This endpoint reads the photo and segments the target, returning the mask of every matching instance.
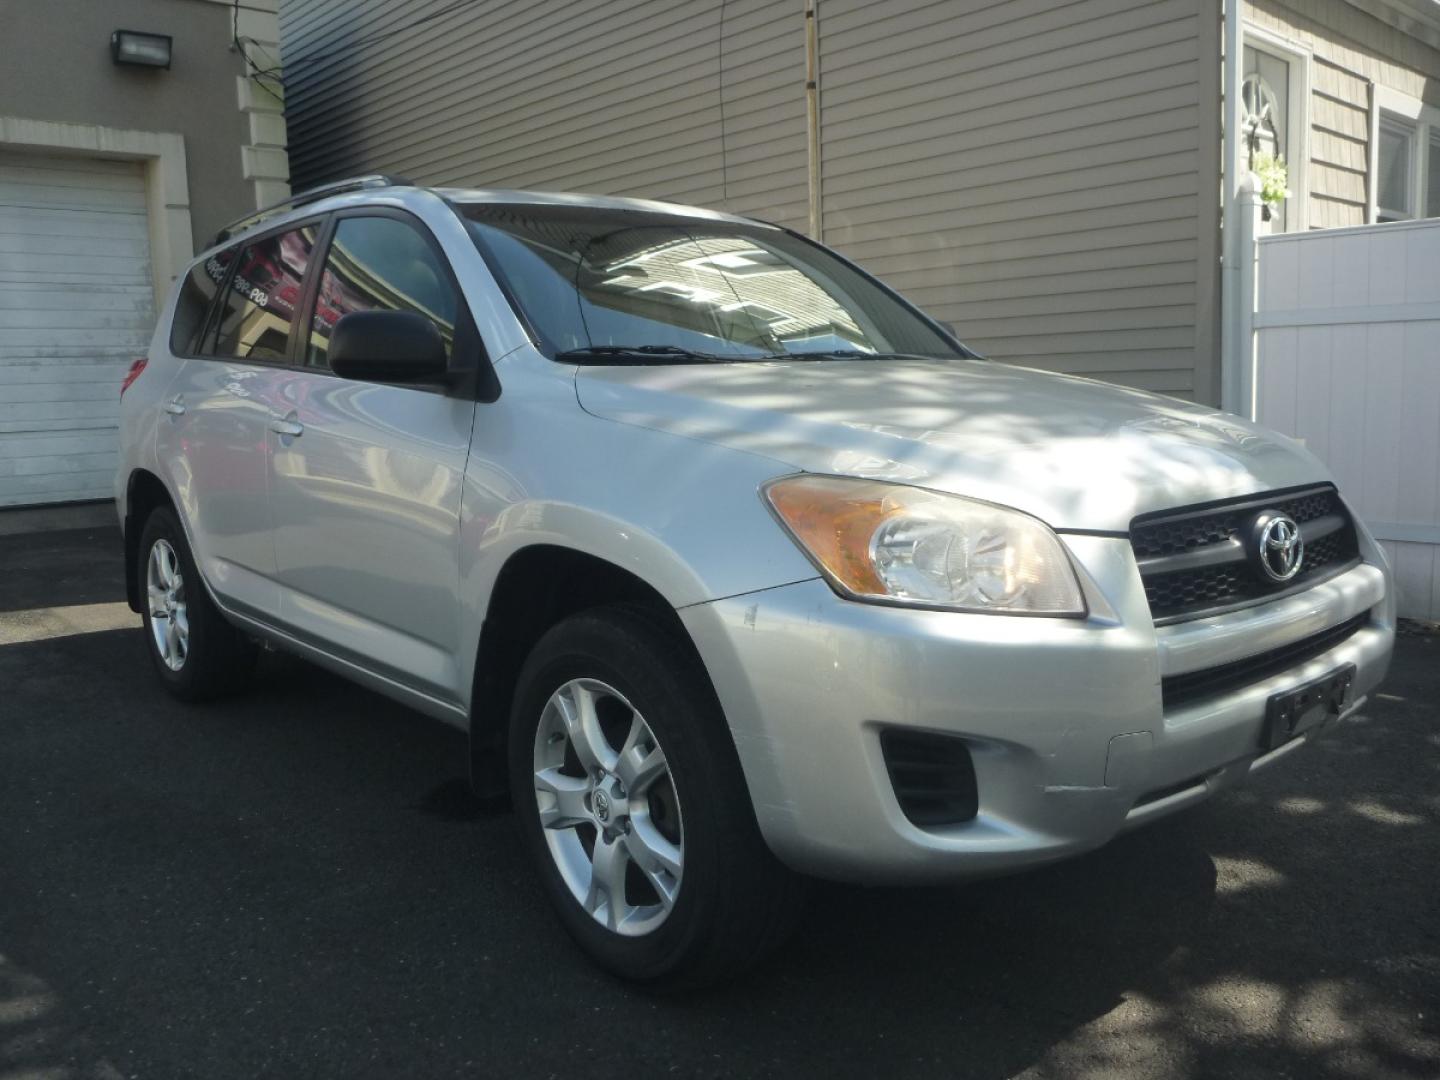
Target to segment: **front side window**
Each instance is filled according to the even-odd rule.
[[[283,361],[288,357],[292,319],[300,301],[302,284],[316,238],[316,226],[307,226],[259,239],[242,247],[220,306],[212,342],[203,352],[220,358]]]
[[[348,313],[381,309],[419,313],[435,323],[445,343],[448,357],[453,349],[459,299],[440,258],[414,226],[392,217],[347,217],[338,221],[320,280],[306,354],[307,365],[325,368],[330,338],[337,322]]]
[[[876,358],[896,354],[953,357],[966,355],[922,317],[875,282],[824,249],[774,227],[636,211],[569,206],[472,204],[459,207],[476,242],[504,283],[513,302],[554,357],[565,360],[677,362],[818,357]]]

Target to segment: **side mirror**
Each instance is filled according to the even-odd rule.
[[[935,322],[949,334],[953,338],[957,338],[957,331],[954,324],[945,320],[936,319]]]
[[[328,362],[333,373],[348,379],[363,381],[409,383],[443,381],[447,373],[447,358],[443,339],[432,321],[414,312],[385,310],[346,313],[336,324],[329,343]]]

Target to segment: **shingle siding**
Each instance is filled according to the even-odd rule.
[[[1302,45],[1313,53],[1309,107],[1309,152],[1305,181],[1308,193],[1308,227],[1331,228],[1366,224],[1369,198],[1368,164],[1371,84],[1392,88],[1440,107],[1440,51],[1403,34],[1344,0],[1246,0],[1242,15],[1250,23]]]

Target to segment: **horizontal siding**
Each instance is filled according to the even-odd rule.
[[[800,4],[733,0],[722,6],[707,0],[581,0],[563,5],[483,0],[407,30],[400,27],[453,6],[446,0],[398,5],[379,0],[289,0],[280,7],[292,178],[297,188],[371,169],[394,171],[423,183],[583,191],[695,202],[801,226],[807,221],[803,17]]]
[[[1218,185],[1201,181],[1216,174],[1218,155],[1217,77],[1204,70],[1217,51],[1218,10],[1212,0],[1018,0],[967,5],[938,0],[825,0],[819,5],[822,207],[825,238],[938,315],[953,320],[970,343],[997,358],[1101,375],[1134,385],[1213,398],[1212,321]],[[280,9],[293,177],[297,186],[382,167],[431,183],[528,187],[649,196],[723,207],[802,228],[808,225],[802,0],[576,0],[562,5],[486,0],[449,12],[446,0],[399,6],[376,0],[285,0]],[[404,30],[414,19],[437,13],[433,22]]]
[[[995,358],[1186,395],[1209,395],[1210,346],[1201,327],[1200,297],[1211,293],[1200,253],[1219,188],[1200,179],[1212,174],[1218,131],[1207,121],[1213,107],[1201,67],[1210,6],[1197,0],[1014,0],[982,6],[918,0],[825,0],[820,20],[824,237],[939,317],[954,323],[966,343]]]

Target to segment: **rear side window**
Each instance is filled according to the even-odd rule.
[[[317,227],[307,226],[291,231],[267,236],[242,248],[218,312],[212,343],[202,353],[222,358],[282,361],[288,357],[292,320],[301,298],[302,284],[316,238]]]
[[[318,289],[305,360],[308,365],[326,368],[329,341],[335,325],[347,313],[379,309],[417,312],[435,323],[446,345],[447,355],[452,353],[459,300],[442,261],[416,227],[392,217],[347,217],[339,220],[328,251]]]
[[[182,285],[177,299],[170,337],[170,351],[177,356],[194,356],[198,352],[199,339],[215,296],[228,269],[229,263],[235,253],[233,249],[216,253],[193,267]]]

